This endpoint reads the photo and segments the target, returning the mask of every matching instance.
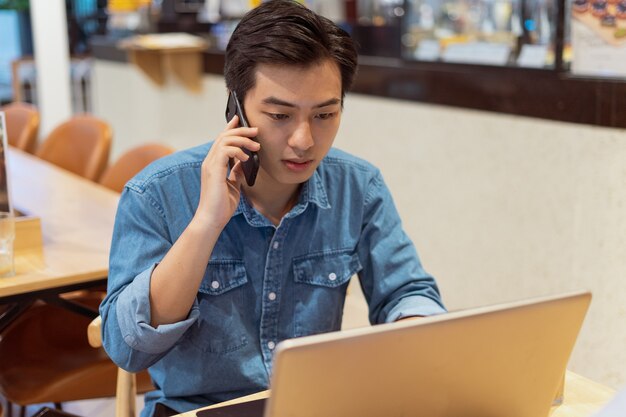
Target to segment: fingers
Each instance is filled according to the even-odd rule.
[[[239,123],[239,119],[238,115],[235,115],[227,124],[227,130],[233,129],[237,127]]]
[[[248,150],[254,152],[260,150],[260,144],[257,143],[248,138],[238,137],[228,137],[222,138],[214,144],[215,149],[210,150],[220,161],[224,161],[224,163],[228,163],[227,159],[234,159],[242,161],[245,161],[249,159],[248,155],[242,148],[244,147]]]
[[[251,151],[257,151],[260,149],[260,145],[255,141],[251,139],[256,137],[258,134],[258,128],[254,127],[238,127],[239,123],[239,116],[235,115],[228,123],[224,131],[220,134],[216,140],[216,146],[222,144],[226,146],[233,146],[244,147]]]
[[[221,138],[215,142],[205,159],[203,163],[203,169],[207,174],[215,171],[218,177],[222,176],[216,170],[221,171],[224,173],[228,166],[239,161],[244,162],[248,160],[249,156],[242,148],[244,146],[251,151],[257,151],[261,148],[259,144],[246,137],[229,137]]]
[[[216,142],[222,141],[226,139],[231,140],[237,138],[243,139],[243,142],[239,143],[240,147],[244,142],[256,142],[251,138],[255,138],[258,134],[258,128],[238,128],[234,129],[228,129],[224,131],[220,134],[216,140]]]
[[[239,118],[236,114],[227,124],[225,129],[220,136],[236,136],[255,137],[258,133],[258,128],[254,127],[247,127],[239,126]]]
[[[245,136],[231,135],[226,136],[221,136],[215,141],[215,145],[219,147],[234,147],[245,148],[251,151],[258,151],[260,148],[260,144],[257,142]]]
[[[245,162],[250,158],[244,150],[255,152],[260,150],[260,144],[250,138],[256,137],[259,129],[255,128],[236,127],[239,119],[236,115],[228,123],[225,130],[218,136],[206,157],[203,164],[203,170],[208,174],[212,172],[216,174],[215,178],[224,178],[220,172],[224,173],[228,166],[239,161]]]
[[[220,165],[227,165],[231,159],[242,161],[247,161],[249,158],[248,154],[241,148],[245,148],[249,151],[255,152],[260,149],[260,144],[246,137],[238,136],[226,136],[218,139],[214,144],[209,154],[221,161],[217,163]]]
[[[239,189],[241,184],[244,180],[245,176],[243,172],[243,167],[242,163],[239,161],[235,163],[235,164],[230,171],[228,178],[228,181],[238,189]]]
[[[248,154],[245,153],[240,147],[234,146],[227,146],[223,148],[224,155],[230,160],[231,159],[232,159],[240,161],[247,161],[249,158]]]

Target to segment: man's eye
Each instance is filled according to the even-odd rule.
[[[333,116],[334,118],[335,113],[321,113],[316,116],[320,119],[323,120],[331,119]]]
[[[289,116],[285,114],[273,113],[268,113],[269,117],[274,120],[278,121],[282,121],[287,119]]]

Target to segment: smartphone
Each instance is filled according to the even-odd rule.
[[[251,151],[246,148],[241,149],[249,156],[248,160],[241,163],[246,181],[249,186],[253,186],[257,176],[260,164],[259,163],[259,158],[257,152]],[[242,106],[235,92],[230,92],[229,95],[226,110],[226,119],[228,123],[235,115],[239,116],[239,123],[240,127],[250,127],[245,116]],[[252,140],[257,141],[256,137],[252,138]]]

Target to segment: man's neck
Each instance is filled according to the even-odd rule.
[[[260,172],[254,187],[243,185],[243,191],[247,198],[255,209],[256,209],[275,225],[279,224],[281,220],[297,203],[302,185],[300,184],[279,184],[273,181],[268,181],[262,177]]]

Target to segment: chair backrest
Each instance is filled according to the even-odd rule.
[[[45,160],[93,181],[98,181],[108,162],[112,138],[112,129],[106,122],[93,116],[85,115],[79,115],[73,117],[55,128],[44,141],[38,151],[36,155]]]
[[[124,154],[112,165],[104,172],[99,182],[106,187],[121,193],[126,183],[146,166],[155,160],[174,152],[174,149],[160,144],[146,144],[132,149]]]
[[[0,111],[5,112],[6,124],[8,140],[9,145],[13,146],[26,152],[34,153],[37,143],[37,138],[39,129],[40,121],[39,113],[36,107],[27,103],[15,102],[2,107]]]

